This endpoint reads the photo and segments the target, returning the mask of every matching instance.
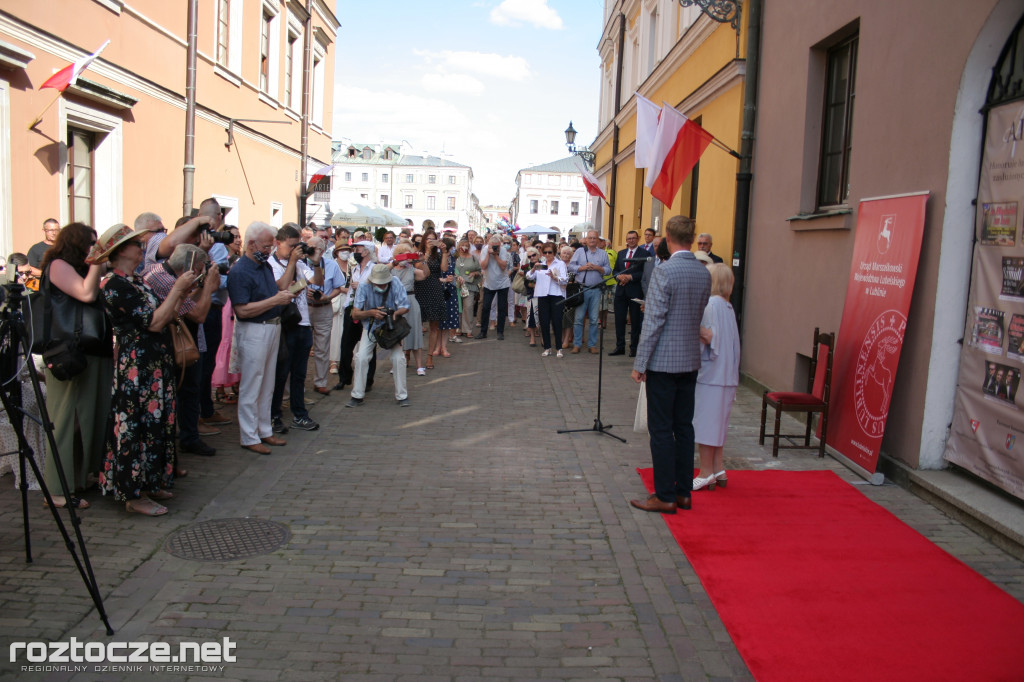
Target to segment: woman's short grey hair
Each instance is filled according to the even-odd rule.
[[[180,274],[188,269],[189,261],[193,259],[193,265],[204,265],[208,260],[208,255],[204,250],[197,246],[190,244],[180,244],[175,247],[167,262],[171,269],[176,273]]]
[[[535,255],[539,256],[540,255],[538,249],[535,247],[528,247],[525,252],[527,257],[533,256]]]
[[[277,231],[267,223],[259,221],[253,221],[248,227],[245,232],[244,243],[246,248],[250,242],[253,242],[261,236],[268,235],[275,238]]]

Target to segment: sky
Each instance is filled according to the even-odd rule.
[[[418,2],[411,0],[336,0],[339,31],[337,36],[332,139],[350,143],[408,143],[403,153],[431,153],[473,167],[473,190],[482,205],[508,206],[515,194],[515,176],[520,169],[567,157],[564,132],[571,120],[578,133],[576,145],[588,145],[596,138],[600,80],[598,48],[602,27],[602,3],[591,0],[451,0]]]

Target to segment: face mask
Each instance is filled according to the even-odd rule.
[[[364,255],[360,253],[356,253],[353,257],[356,263],[360,265],[364,258]]]
[[[387,292],[388,288],[388,286],[380,286],[374,285],[374,290],[378,293],[383,294]]]
[[[258,263],[262,265],[267,263],[269,257],[265,254],[260,251],[255,251],[253,255],[254,260]]]
[[[343,252],[339,252],[338,257],[342,260],[348,260],[351,254],[351,252],[347,251],[341,251]]]

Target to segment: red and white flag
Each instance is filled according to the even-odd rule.
[[[312,175],[308,184],[307,192],[309,191],[325,177],[332,173],[331,172],[333,168],[333,164],[327,164],[319,169]]]
[[[75,84],[78,78],[100,54],[109,44],[111,40],[107,40],[94,53],[80,58],[55,73],[38,87],[40,89],[51,88],[56,89],[62,92],[67,88]]]
[[[651,167],[658,124],[661,113],[661,108],[638,93],[635,93],[636,101],[636,139],[634,151],[634,166],[638,169]]]
[[[665,205],[670,206],[675,195],[713,139],[712,135],[672,107],[666,104],[662,109],[654,144],[652,164],[645,183],[651,190],[651,194]]]
[[[577,161],[576,165],[581,174],[585,186],[589,195],[599,197],[607,203],[607,199],[601,181],[579,164]]]

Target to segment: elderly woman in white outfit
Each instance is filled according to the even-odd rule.
[[[541,356],[548,357],[551,353],[551,327],[553,327],[555,348],[557,357],[562,358],[562,309],[558,304],[564,300],[568,275],[566,264],[555,257],[556,244],[550,242],[543,245],[541,250],[542,260],[533,263],[525,277],[536,282],[533,294],[539,314],[539,324],[541,328],[544,350]]]
[[[697,377],[693,423],[700,456],[700,470],[703,476],[693,478],[693,491],[705,488],[712,490],[718,485],[725,487],[728,481],[723,462],[723,448],[739,378],[740,347],[739,334],[734,311],[728,300],[732,292],[734,281],[732,270],[726,265],[719,263],[708,268],[712,279],[711,294],[702,319],[700,332],[701,348],[701,366]]]

